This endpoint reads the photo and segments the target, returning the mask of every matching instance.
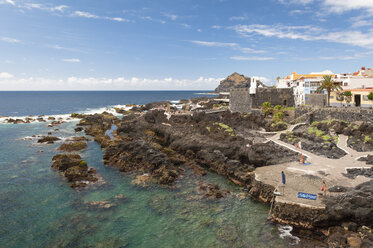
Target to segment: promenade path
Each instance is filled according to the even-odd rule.
[[[306,163],[311,163],[308,165],[304,165],[299,162],[293,162],[257,168],[255,171],[256,179],[266,184],[272,185],[275,187],[282,185],[281,180],[281,171],[284,171],[286,178],[286,183],[285,187],[279,187],[277,190],[284,194],[276,197],[275,201],[280,202],[294,203],[310,207],[319,208],[325,207],[321,200],[323,198],[317,194],[322,193],[321,189],[323,180],[325,180],[328,189],[334,186],[354,187],[371,179],[363,176],[359,176],[354,179],[347,178],[342,174],[347,172],[346,168],[371,168],[363,162],[357,160],[359,157],[373,154],[373,152],[358,152],[348,147],[347,142],[348,137],[340,134],[337,146],[345,151],[348,154],[339,159],[331,159],[311,153],[279,140],[281,133],[292,130],[299,125],[305,124],[298,124],[289,127],[287,130],[280,132],[273,136],[267,138],[268,142],[271,141],[277,144],[299,153],[299,160],[301,152],[306,158]],[[298,192],[309,193],[318,195],[316,200],[311,200],[298,198]],[[338,194],[327,192],[327,195]]]

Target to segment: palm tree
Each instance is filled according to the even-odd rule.
[[[330,103],[330,93],[335,90],[340,91],[338,90],[342,90],[342,87],[338,84],[337,84],[332,80],[332,76],[330,75],[327,75],[323,76],[324,79],[325,80],[321,81],[321,85],[317,88],[316,92],[320,93],[324,90],[328,91],[327,92],[327,104],[329,107]]]

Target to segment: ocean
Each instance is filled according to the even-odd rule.
[[[0,91],[0,116],[15,116],[38,115],[59,115],[77,112],[88,112],[101,109],[107,107],[118,105],[133,104],[144,104],[156,101],[173,101],[195,97],[206,96],[207,91]]]
[[[120,173],[117,169],[104,165],[102,161],[103,152],[98,144],[92,140],[88,143],[88,148],[79,153],[89,166],[94,168],[106,183],[99,187],[94,187],[79,191],[73,190],[60,174],[51,168],[51,161],[61,143],[49,144],[39,144],[34,136],[45,135],[49,132],[63,140],[76,135],[74,129],[78,121],[71,121],[52,128],[48,128],[48,123],[36,122],[29,124],[0,124],[0,247],[127,247],[131,248],[150,247],[288,247],[291,240],[281,238],[281,229],[267,221],[269,207],[242,196],[245,190],[223,177],[211,172],[204,177],[195,175],[186,168],[185,175],[171,188],[152,183],[146,187],[136,185],[132,182],[137,174]],[[183,99],[193,97],[203,96],[194,91],[170,91],[142,92],[0,92],[0,116],[53,115],[66,115],[73,112],[97,112],[116,105],[135,104],[143,104],[154,101]],[[217,183],[221,188],[230,190],[230,196],[217,201],[207,201],[199,199],[195,189],[200,182]],[[90,204],[96,201],[115,202],[115,207],[104,209],[92,208]],[[122,202],[115,201],[118,195],[124,195],[127,200]]]

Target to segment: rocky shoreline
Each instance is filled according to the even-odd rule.
[[[137,172],[141,174],[146,174],[160,184],[171,185],[183,174],[183,167],[191,168],[197,175],[204,175],[206,170],[210,170],[227,177],[236,184],[246,187],[251,197],[267,204],[271,204],[273,200],[275,187],[256,180],[255,169],[259,167],[297,161],[300,157],[297,153],[271,142],[263,142],[266,137],[261,128],[271,122],[264,114],[256,112],[245,115],[225,111],[213,114],[206,114],[206,112],[195,112],[188,114],[170,115],[160,108],[167,108],[165,103],[154,103],[153,108],[143,112],[141,108],[127,111],[121,120],[108,113],[75,116],[82,119],[77,126],[84,127],[86,134],[92,135],[105,151],[103,157],[105,165],[113,166],[124,172]],[[272,206],[271,218],[274,222],[293,225],[298,228],[297,232],[301,234],[310,229],[322,242],[330,247],[370,247],[373,243],[372,225],[373,197],[372,193],[373,183],[368,184],[359,188],[351,189],[337,196],[326,197],[324,201],[325,207],[312,207],[305,205],[288,202],[277,202]],[[304,145],[309,141],[310,150],[326,157],[338,159],[347,154],[337,147],[334,135],[342,133],[354,138],[356,132],[363,137],[371,135],[371,124],[363,123],[346,125],[339,121],[326,122],[314,123],[305,128],[310,131],[307,137],[300,129],[292,135],[300,139],[292,137],[291,144],[302,140]],[[224,197],[228,192],[221,193],[219,189],[215,192],[213,186],[205,185],[201,189],[209,199]],[[113,125],[118,126],[114,140],[105,134]],[[359,200],[361,194],[369,197],[364,201]],[[322,139],[323,144],[321,148],[316,146]],[[287,133],[282,139],[289,141]],[[349,201],[340,201],[349,197]],[[325,143],[330,144],[327,148]]]
[[[72,114],[70,118],[79,120],[75,132],[83,131],[101,145],[104,153],[103,160],[105,165],[115,167],[122,172],[138,173],[135,184],[144,185],[151,181],[164,185],[171,186],[184,174],[185,169],[192,170],[195,175],[203,176],[209,170],[226,177],[236,184],[245,187],[252,198],[271,205],[270,219],[276,223],[289,224],[299,228],[294,231],[306,240],[310,238],[309,230],[321,243],[330,247],[369,247],[373,245],[372,223],[373,209],[373,180],[354,188],[337,186],[336,194],[326,197],[323,201],[323,206],[317,207],[274,199],[275,186],[264,182],[257,178],[257,168],[299,162],[299,153],[267,139],[273,134],[265,131],[283,130],[290,126],[289,120],[294,120],[298,110],[274,108],[269,111],[265,109],[246,114],[231,113],[224,104],[220,105],[205,99],[193,99],[184,103],[199,105],[198,109],[179,111],[169,107],[171,113],[166,112],[168,102],[161,102],[138,106],[126,110],[116,109],[117,114],[122,114],[122,118],[107,112],[92,115]],[[301,141],[305,150],[327,158],[338,159],[345,157],[347,152],[338,147],[338,134],[349,136],[347,143],[355,151],[365,151],[372,150],[373,124],[359,121],[350,123],[342,120],[311,121],[314,110],[308,112],[303,109],[299,121],[311,120],[292,131],[280,134],[280,140],[293,146]],[[73,188],[84,187],[89,182],[96,182],[99,177],[76,153],[55,155],[52,167],[62,172]],[[229,193],[224,189],[220,189],[214,185],[202,184],[195,190],[204,197],[211,200],[227,197]],[[70,152],[85,149],[88,139],[84,137],[75,137],[62,144],[59,150]],[[371,169],[347,171],[346,177],[371,176]],[[59,139],[49,135],[39,139],[41,143],[53,143]],[[280,122],[274,118],[280,109],[284,114],[284,118]],[[371,155],[358,159],[370,165]],[[222,111],[208,111],[213,109]]]

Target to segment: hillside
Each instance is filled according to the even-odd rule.
[[[243,88],[250,87],[250,83],[251,79],[249,77],[245,77],[244,75],[239,74],[236,72],[226,78],[220,82],[219,86],[215,89],[215,92],[227,92],[232,88]]]

